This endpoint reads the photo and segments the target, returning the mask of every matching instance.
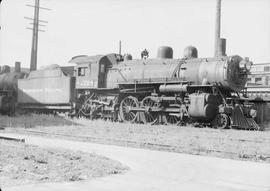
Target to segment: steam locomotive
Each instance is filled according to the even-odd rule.
[[[75,63],[74,72],[63,67],[56,66],[41,70],[31,72],[27,78],[18,80],[18,104],[21,108],[60,111],[69,111],[71,115],[83,116],[92,119],[100,118],[130,122],[134,122],[154,124],[158,123],[169,124],[180,124],[190,122],[198,122],[202,124],[209,124],[218,128],[225,128],[232,127],[246,129],[260,129],[254,120],[256,116],[256,107],[242,99],[239,95],[244,89],[249,71],[252,63],[248,59],[237,56],[223,56],[211,58],[197,58],[197,49],[193,47],[186,47],[184,58],[178,59],[173,59],[173,51],[171,47],[163,46],[158,49],[157,58],[149,59],[132,59],[132,55],[124,55],[114,54],[91,56],[76,56],[71,59],[69,63]]]
[[[17,100],[17,85],[18,79],[22,78],[27,74],[23,72],[21,72],[19,61],[15,63],[15,68],[13,72],[11,72],[11,68],[7,65],[5,65],[1,68],[0,69],[0,113],[4,114],[8,114],[10,115],[14,113]]]

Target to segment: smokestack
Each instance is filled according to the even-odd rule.
[[[216,56],[226,56],[226,39],[224,38],[220,38],[218,42],[218,44]]]
[[[221,0],[217,0],[216,9],[216,13],[215,34],[215,57],[218,56],[219,53],[218,53],[220,38],[220,27],[221,23],[220,25],[221,17]]]
[[[21,71],[21,62],[15,62],[15,71],[16,73],[20,73]]]
[[[122,49],[121,44],[121,39],[119,42],[119,55],[121,55],[121,47]]]

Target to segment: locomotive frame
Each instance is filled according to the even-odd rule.
[[[117,86],[111,87],[111,83],[99,85],[98,82],[91,83],[91,87],[82,87],[81,83],[77,91],[80,102],[77,106],[77,115],[89,117],[92,119],[99,118],[103,118],[128,122],[135,122],[153,124],[161,123],[166,124],[182,124],[193,120],[206,124],[210,124],[218,128],[225,128],[232,127],[244,129],[260,129],[250,114],[250,103],[248,109],[244,104],[245,100],[240,98],[237,91],[229,90],[218,83],[206,84],[195,84],[190,81],[181,79],[175,74],[186,60],[176,60],[178,64],[171,77],[161,78],[145,78],[128,80],[120,70],[131,70],[126,67],[120,69],[114,66],[120,62],[124,62],[119,55],[111,55],[108,56],[115,59],[107,68],[107,76],[111,72],[118,73],[120,77],[116,82]],[[83,67],[98,63],[93,57],[84,57],[86,56],[73,59],[70,61],[77,64],[76,69],[78,71]],[[175,60],[165,58],[169,63],[173,63]],[[80,82],[79,75],[75,78]],[[217,60],[226,58],[213,58]],[[160,55],[168,55],[166,52]],[[240,88],[235,85],[235,89]],[[205,60],[214,60],[212,58]],[[106,75],[103,79],[107,79]],[[145,66],[145,61],[142,61]],[[238,59],[241,57],[235,57]]]

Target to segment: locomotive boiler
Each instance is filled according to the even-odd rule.
[[[250,114],[250,108],[245,106],[243,100],[239,97],[238,93],[244,89],[251,63],[248,59],[244,59],[239,56],[223,56],[212,58],[197,58],[197,49],[194,47],[189,47],[185,50],[185,54],[184,58],[178,59],[173,59],[173,51],[171,47],[159,47],[157,58],[151,59],[136,59],[132,60],[130,56],[123,56],[115,54],[94,56],[81,56],[73,58],[70,62],[77,64],[75,73],[76,79],[77,100],[76,105],[76,113],[92,118],[111,118],[111,119],[131,122],[177,124],[193,121],[211,125],[220,128],[234,127],[248,129],[257,129],[259,128]]]

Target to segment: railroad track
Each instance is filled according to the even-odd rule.
[[[22,133],[26,133],[34,135],[48,136],[53,137],[65,138],[74,140],[74,139],[83,141],[100,142],[106,142],[123,143],[134,144],[138,145],[142,145],[157,146],[167,148],[172,147],[172,146],[171,145],[152,143],[140,142],[129,140],[118,139],[106,138],[101,138],[90,136],[84,136],[72,135],[56,133],[50,133],[41,131],[25,130],[21,130],[18,132]],[[177,148],[175,147],[173,147],[173,148]]]
[[[57,133],[51,133],[42,131],[24,130],[16,130],[17,133],[20,133],[32,135],[36,135],[46,137],[62,138],[63,139],[80,141],[87,142],[92,142],[102,144],[109,144],[107,143],[114,145],[129,146],[143,148],[147,148],[157,150],[173,152],[182,153],[194,154],[198,155],[201,154],[216,153],[221,154],[228,156],[232,156],[228,158],[232,158],[245,159],[261,160],[265,161],[270,159],[270,155],[265,156],[252,154],[241,154],[237,152],[232,152],[221,150],[212,149],[202,150],[200,148],[189,150],[191,151],[187,152],[185,147],[178,145],[180,146],[175,146],[167,144],[154,143],[150,142],[141,142],[137,141],[120,139],[110,138],[102,138],[90,136],[84,136],[72,135]],[[244,141],[241,139],[232,139],[236,141]],[[251,141],[253,140],[249,140],[247,141]]]

